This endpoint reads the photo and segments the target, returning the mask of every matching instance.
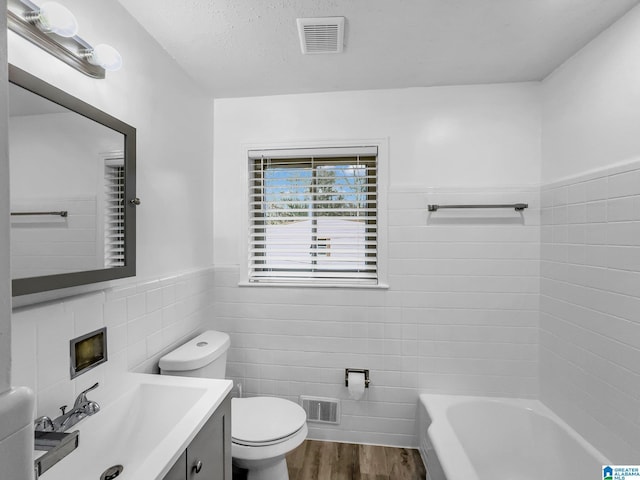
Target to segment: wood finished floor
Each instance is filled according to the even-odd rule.
[[[425,480],[426,471],[418,450],[412,449],[306,440],[303,444],[287,456],[287,462],[290,480]]]

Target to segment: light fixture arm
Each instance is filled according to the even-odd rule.
[[[75,69],[92,78],[105,79],[105,68],[90,61],[94,49],[88,42],[76,35],[67,38],[51,32],[47,33],[38,28],[39,7],[28,0],[7,0],[7,25],[10,30],[36,45]]]

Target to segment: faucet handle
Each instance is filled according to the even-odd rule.
[[[85,413],[88,415],[92,415],[100,411],[100,406],[97,402],[91,401],[89,401],[86,405],[85,409]]]
[[[54,431],[55,429],[53,422],[48,416],[42,416],[37,418],[34,422],[34,431],[39,432]]]
[[[96,382],[96,383],[79,394],[74,403],[74,408],[78,407],[83,404],[88,402],[86,395],[89,391],[91,391],[95,389],[99,386],[99,382]]]

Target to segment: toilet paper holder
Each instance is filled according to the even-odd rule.
[[[348,384],[348,379],[349,373],[360,373],[364,374],[365,382],[364,380],[365,388],[369,388],[370,381],[369,378],[369,370],[367,369],[360,369],[346,368],[345,371],[345,386],[348,387],[349,383]]]

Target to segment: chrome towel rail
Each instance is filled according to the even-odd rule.
[[[45,211],[41,212],[11,212],[11,216],[28,216],[49,215],[64,217],[68,217],[68,211]]]
[[[489,204],[481,205],[483,204],[475,205],[448,205],[428,204],[428,211],[433,212],[437,211],[440,209],[474,209],[481,208],[479,209],[500,208],[513,208],[517,211],[521,211],[528,208],[528,204],[522,203],[517,203],[513,204]]]

